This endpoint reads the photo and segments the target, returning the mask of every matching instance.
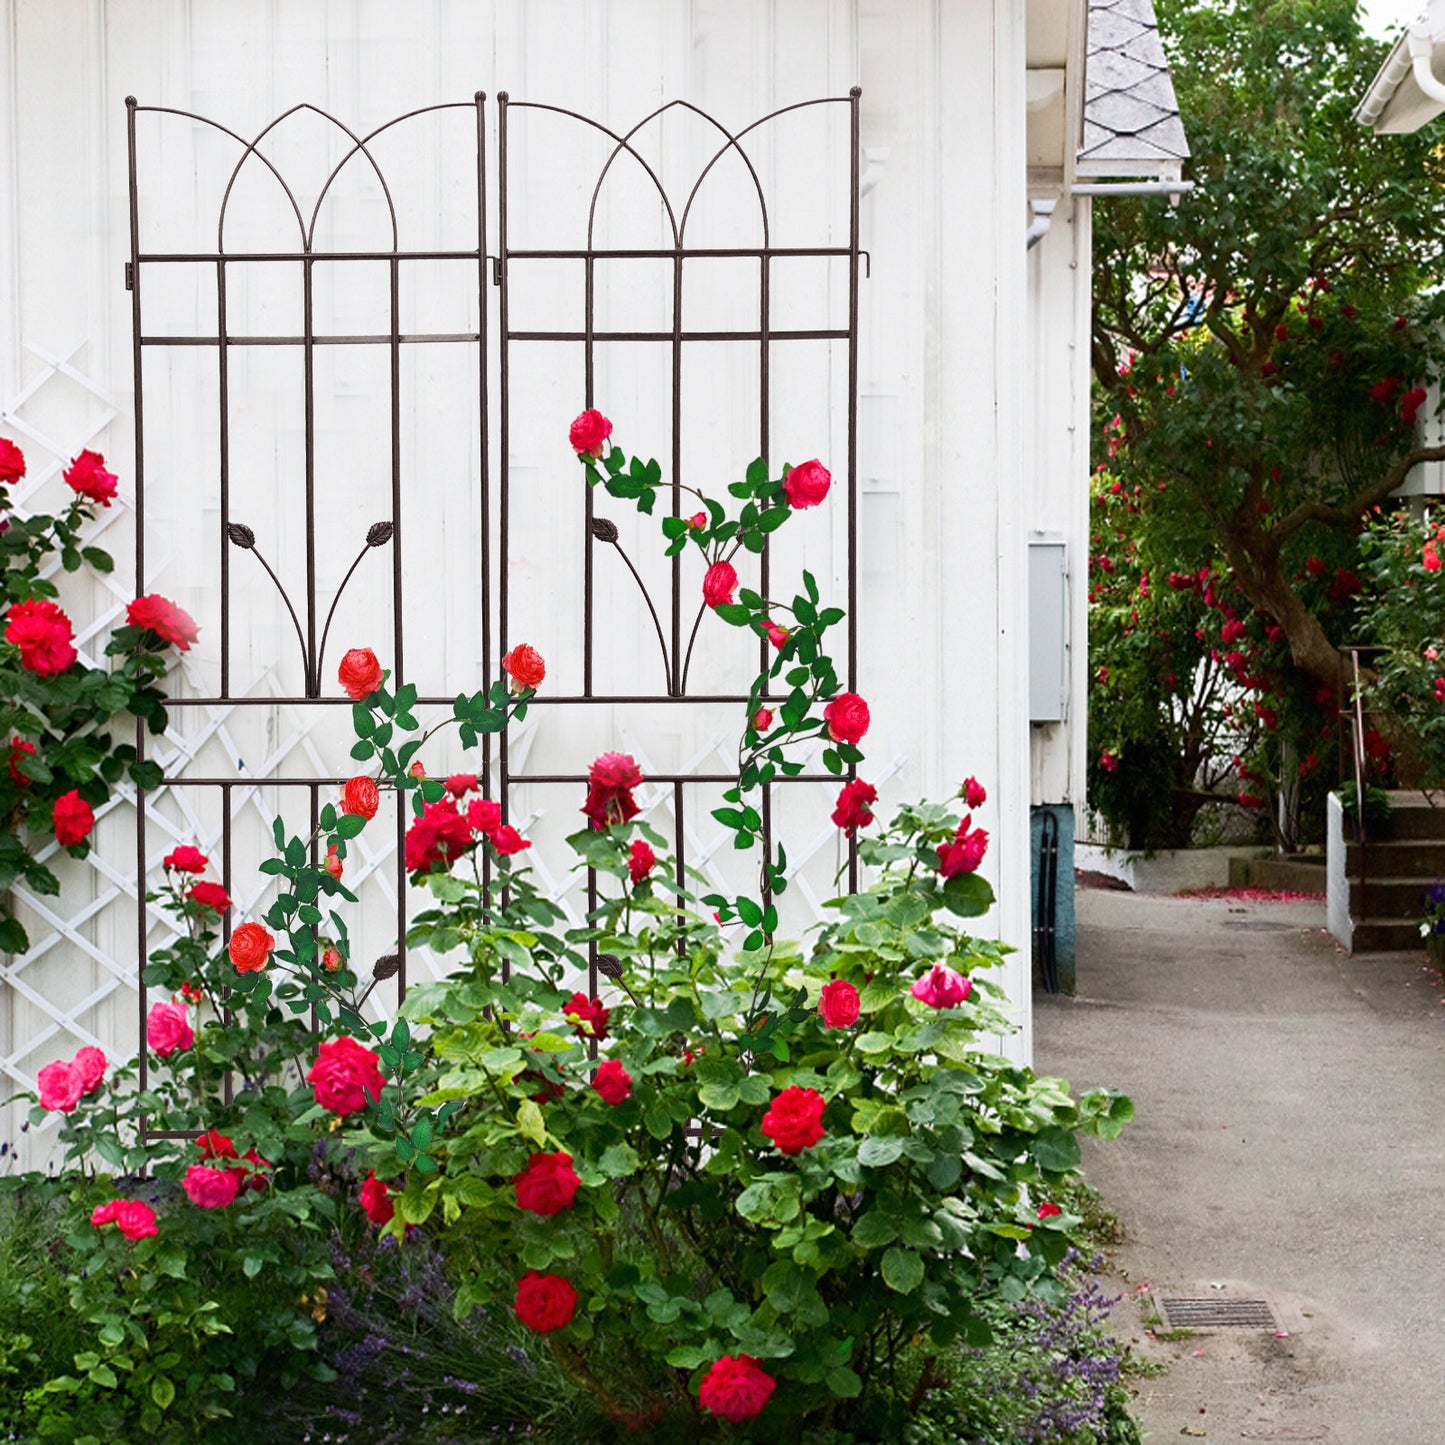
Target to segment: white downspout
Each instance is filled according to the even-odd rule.
[[[1413,27],[1406,33],[1412,64],[1413,79],[1424,96],[1438,104],[1445,105],[1445,85],[1435,77],[1432,67],[1433,39],[1429,29],[1418,30]]]

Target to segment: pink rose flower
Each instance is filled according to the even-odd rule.
[[[194,1043],[194,1033],[189,1021],[185,1005],[174,1000],[168,1003],[161,1002],[154,1005],[147,1015],[146,1034],[148,1046],[160,1057],[167,1057],[176,1052],[190,1049]]]
[[[856,745],[867,732],[871,721],[867,702],[860,696],[853,693],[843,693],[833,698],[824,710],[824,716],[829,736],[835,741]]]
[[[73,1111],[84,1091],[82,1074],[71,1061],[55,1061],[45,1066],[38,1072],[37,1081],[40,1105],[47,1110],[69,1113]]]
[[[775,1380],[761,1369],[754,1357],[744,1354],[723,1356],[712,1365],[699,1387],[699,1402],[703,1409],[735,1424],[753,1419],[761,1412],[775,1388]]]
[[[368,1101],[375,1103],[380,1097],[385,1084],[379,1070],[379,1057],[348,1035],[320,1044],[316,1062],[305,1077],[312,1086],[317,1103],[341,1116],[366,1109]]]
[[[107,1064],[106,1056],[100,1048],[92,1046],[83,1046],[76,1054],[71,1064],[80,1073],[82,1094],[88,1094],[98,1088],[103,1079]]]
[[[500,827],[502,822],[500,805],[491,799],[476,799],[468,807],[466,816],[469,827],[475,832],[489,836]]]
[[[823,987],[818,1008],[825,1028],[831,1029],[848,1027],[857,1021],[860,1013],[860,1001],[857,989],[850,982],[835,979]]]
[[[765,733],[772,727],[774,715],[772,710],[765,708],[759,708],[752,717],[750,721],[751,727],[758,733]]]
[[[767,638],[774,648],[780,650],[787,642],[790,634],[788,630],[776,624],[768,623],[766,630]]]
[[[792,468],[784,475],[783,484],[789,506],[796,510],[820,505],[825,499],[832,479],[827,468],[815,458]]]
[[[738,585],[738,576],[732,564],[723,560],[712,564],[705,575],[703,585],[703,594],[706,605],[712,608],[733,603],[733,595]]]
[[[915,982],[910,989],[911,996],[939,1010],[952,1008],[966,1000],[971,990],[971,981],[946,965],[939,964],[932,967],[929,973]]]
[[[182,1181],[182,1187],[189,1200],[198,1207],[206,1209],[223,1208],[233,1203],[239,1191],[240,1184],[235,1171],[202,1164],[188,1166]]]
[[[612,433],[612,423],[599,411],[589,408],[576,418],[569,429],[569,443],[579,455],[595,459],[601,456],[606,441]]]

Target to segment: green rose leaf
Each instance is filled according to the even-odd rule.
[[[924,1276],[924,1266],[921,1257],[915,1252],[895,1247],[885,1253],[882,1262],[883,1279],[890,1289],[903,1294],[911,1293],[922,1283]]]

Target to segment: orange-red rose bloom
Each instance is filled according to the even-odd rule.
[[[259,972],[265,968],[276,941],[273,935],[261,924],[254,922],[247,922],[240,925],[231,936],[228,946],[229,956],[238,973]]]
[[[360,775],[350,778],[344,786],[341,807],[343,813],[359,816],[368,821],[375,816],[379,806],[379,791],[375,782],[369,777]]]
[[[763,1409],[775,1388],[775,1381],[759,1367],[756,1359],[746,1354],[724,1356],[714,1363],[700,1384],[699,1401],[704,1409],[735,1424],[755,1418]]]
[[[796,1085],[785,1089],[774,1098],[761,1123],[761,1130],[784,1155],[795,1155],[818,1143],[826,1134],[820,1120],[825,1108],[825,1101],[819,1091]]]
[[[514,1177],[517,1207],[545,1217],[550,1217],[571,1206],[580,1185],[580,1179],[572,1167],[572,1156],[564,1152],[532,1153],[526,1170]]]
[[[605,442],[612,432],[612,422],[596,409],[587,409],[574,420],[569,430],[569,443],[578,454],[594,458],[600,456]]]
[[[384,1081],[379,1070],[379,1056],[348,1036],[323,1043],[319,1048],[317,1060],[305,1077],[312,1086],[317,1103],[342,1116],[365,1109],[369,1100],[374,1103],[379,1099],[384,1087]]]
[[[79,794],[77,790],[72,789],[56,800],[53,809],[53,828],[56,839],[62,846],[71,847],[79,844],[87,837],[94,825],[95,819],[91,807]]]
[[[127,620],[133,626],[146,628],[183,651],[199,638],[199,626],[190,615],[174,603],[159,594],[150,594],[133,600],[127,607]]]
[[[566,1326],[574,1316],[578,1295],[571,1282],[560,1276],[529,1271],[518,1284],[514,1307],[518,1319],[529,1328],[539,1333],[546,1334]]]
[[[514,693],[529,688],[536,689],[545,678],[545,661],[536,649],[527,644],[519,644],[503,657],[502,666],[512,680],[511,685]]]
[[[356,701],[363,701],[380,687],[383,679],[383,671],[374,651],[368,648],[350,650],[344,655],[338,670],[338,679],[344,691]]]

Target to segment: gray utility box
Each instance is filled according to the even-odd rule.
[[[1057,534],[1031,533],[1028,538],[1029,586],[1029,675],[1030,721],[1035,722],[1065,722],[1067,715],[1069,670],[1068,666],[1069,632],[1067,542]]]

